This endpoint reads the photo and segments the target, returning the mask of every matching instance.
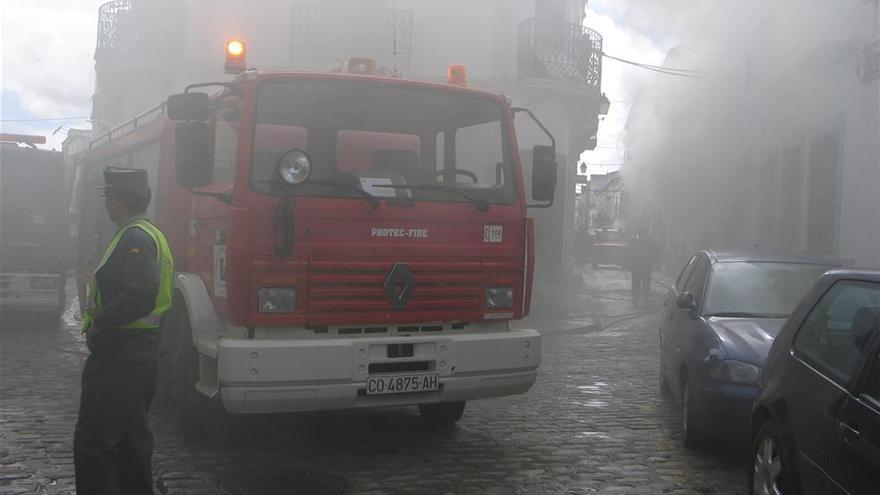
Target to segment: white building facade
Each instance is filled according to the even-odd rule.
[[[693,79],[658,76],[656,84],[646,89],[630,117],[631,154],[625,171],[633,199],[632,220],[647,225],[677,263],[695,249],[756,247],[783,252],[836,256],[850,260],[857,266],[880,267],[880,103],[878,39],[880,19],[876,0],[812,0],[808,10],[798,1],[763,2],[760,14],[753,16],[734,40],[726,40],[731,51],[727,56],[706,58],[687,50],[672,50],[666,63],[670,67],[686,67],[706,71],[707,77]]]

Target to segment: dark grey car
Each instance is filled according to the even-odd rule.
[[[832,271],[822,277],[786,323],[772,347],[760,382],[762,389],[751,418],[752,446],[749,491],[754,494],[880,494],[880,272],[852,271]]]

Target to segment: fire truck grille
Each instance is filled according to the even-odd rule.
[[[386,313],[390,311],[417,312],[480,311],[482,302],[482,291],[485,267],[478,261],[444,262],[418,261],[405,263],[412,276],[411,285],[408,289],[406,277],[392,277],[390,284],[385,284],[396,262],[370,261],[310,261],[308,302],[310,314],[377,313]],[[391,297],[405,293],[409,295],[402,306],[394,311]]]

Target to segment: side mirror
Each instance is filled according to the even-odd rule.
[[[189,188],[201,187],[211,183],[213,176],[213,138],[210,125],[200,121],[178,122],[175,129],[176,151],[176,175],[177,183],[180,187]]]
[[[166,114],[169,119],[177,121],[203,121],[208,119],[211,114],[211,107],[210,98],[207,93],[194,92],[170,95],[166,102]]]
[[[685,309],[691,311],[696,311],[696,301],[692,293],[688,292],[683,292],[678,298],[677,302],[677,306],[682,309]]]
[[[533,147],[532,184],[532,198],[537,201],[550,202],[554,200],[557,181],[557,166],[555,152],[555,148],[551,146],[537,145]]]

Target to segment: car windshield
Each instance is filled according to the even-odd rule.
[[[821,275],[832,267],[827,265],[771,262],[721,262],[714,265],[710,278],[703,313],[707,316],[786,317],[791,313],[798,302]]]
[[[252,185],[258,192],[273,194],[279,191],[276,172],[277,159],[287,150],[298,148],[308,153],[312,161],[311,183],[296,187],[295,194],[303,196],[357,197],[357,187],[378,198],[463,202],[512,203],[515,199],[515,188],[508,155],[505,150],[506,136],[502,108],[496,100],[444,90],[415,88],[361,81],[321,81],[271,82],[261,85],[257,98]]]

